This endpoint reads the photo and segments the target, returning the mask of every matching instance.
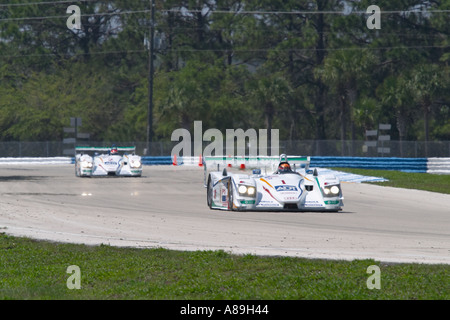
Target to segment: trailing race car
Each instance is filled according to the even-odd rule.
[[[135,150],[135,147],[116,147],[114,146],[110,148],[88,147],[76,147],[75,166],[75,173],[77,177],[90,176],[130,176],[137,177],[142,175],[142,166],[141,157],[134,154]],[[93,156],[89,155],[89,152],[94,154]],[[105,153],[99,154],[99,152],[107,152]],[[127,153],[132,151],[132,154]]]
[[[212,209],[232,210],[297,211],[337,211],[342,210],[343,198],[340,180],[333,175],[319,175],[317,171],[309,169],[310,157],[288,156],[282,155],[278,157],[246,157],[240,164],[238,157],[229,158],[225,157],[204,157],[205,179],[205,185],[207,189],[207,205]],[[248,166],[256,168],[251,175],[240,172],[230,172],[236,167],[240,168],[239,171]],[[217,171],[207,172],[217,165]],[[220,172],[221,165],[226,167]],[[264,175],[260,172],[264,170]]]

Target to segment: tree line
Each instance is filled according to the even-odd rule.
[[[377,129],[379,123],[392,124],[391,137],[396,140],[450,140],[450,42],[450,1],[389,0],[375,1],[381,10],[379,29],[368,29],[367,22],[371,15],[365,11],[374,1],[360,0],[213,0],[155,0],[155,20],[151,20],[151,0],[118,0],[48,1],[14,0],[0,5],[0,141],[30,141],[59,140],[64,137],[63,128],[69,125],[70,117],[82,117],[84,132],[89,132],[93,141],[145,141],[149,100],[149,54],[150,28],[154,28],[153,118],[153,141],[170,140],[171,134],[177,127],[192,130],[195,121],[202,121],[204,128],[216,128],[222,131],[232,128],[279,129],[280,139],[305,140],[318,139],[364,140],[366,130]],[[70,4],[78,5],[81,13],[81,29],[69,29],[66,24],[69,14],[65,11]]]

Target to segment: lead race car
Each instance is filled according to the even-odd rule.
[[[135,154],[135,147],[118,147],[112,146],[111,148],[97,147],[76,147],[75,166],[75,175],[79,177],[90,176],[127,176],[138,177],[142,175],[142,166],[141,157]],[[89,153],[95,153],[92,155]]]
[[[258,211],[256,210],[273,211],[340,211],[343,205],[343,196],[340,181],[335,175],[319,175],[317,171],[309,168],[310,157],[288,156],[283,154],[279,157],[248,157],[244,159],[248,166],[254,168],[251,174],[243,174],[241,169],[247,168],[246,164],[239,164],[239,157],[204,157],[205,183],[207,190],[207,205],[212,209]],[[240,168],[238,172],[231,172],[236,166]],[[215,171],[209,172],[210,168]],[[223,171],[219,169],[224,166]]]

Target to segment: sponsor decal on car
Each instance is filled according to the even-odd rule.
[[[296,186],[286,185],[278,185],[280,186],[275,186],[275,190],[279,192],[288,191],[298,191]]]
[[[240,203],[243,204],[255,204],[255,200],[240,200]]]
[[[264,182],[268,185],[273,188],[273,186],[263,178],[260,178],[260,180]],[[266,177],[266,179],[269,178],[271,177]]]
[[[221,194],[221,198],[223,205],[226,205],[227,203],[227,191],[226,189],[222,189]]]
[[[310,207],[323,207],[323,204],[322,204],[317,201],[306,201],[305,204],[305,206]]]
[[[278,202],[272,201],[261,201],[258,203],[258,207],[283,207]]]

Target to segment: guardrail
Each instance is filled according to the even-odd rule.
[[[320,157],[314,156],[310,158],[311,160],[310,167],[325,168],[351,168],[391,170],[396,171],[425,173],[440,174],[450,174],[450,158],[382,158],[376,157],[372,158],[360,157]],[[5,164],[9,165],[14,164],[74,164],[74,157],[35,157],[19,158],[9,157],[7,158],[0,158],[0,165]],[[142,161],[143,165],[190,165],[195,166],[201,164],[201,159],[193,157],[174,159],[170,156],[143,156]]]
[[[20,158],[10,157],[6,157],[4,158],[0,158],[0,164],[72,164],[74,163],[74,159],[69,157],[24,157]]]
[[[402,158],[362,157],[340,157],[318,156],[312,156],[310,159],[310,167],[325,168],[353,168],[383,170],[389,170],[407,172],[442,174],[450,174],[450,158]],[[178,161],[169,157],[158,157],[162,159],[152,161],[161,161],[169,165],[175,162],[178,165],[199,165],[199,159],[192,157],[185,158],[181,157]],[[159,158],[157,157],[146,157],[149,158]]]
[[[427,172],[429,173],[438,174],[450,174],[450,158],[428,158],[427,168]]]
[[[336,168],[336,167],[349,168],[372,169],[392,170],[396,171],[421,173],[444,174],[450,174],[450,158],[386,158],[346,157],[311,157],[311,167]]]
[[[172,165],[172,157],[170,156],[144,156],[140,158],[143,165]]]
[[[419,172],[423,173],[427,172],[428,160],[427,158],[399,158],[361,157],[311,157],[311,167],[322,167],[331,168],[335,167],[369,169],[376,169],[391,170],[409,172]]]

